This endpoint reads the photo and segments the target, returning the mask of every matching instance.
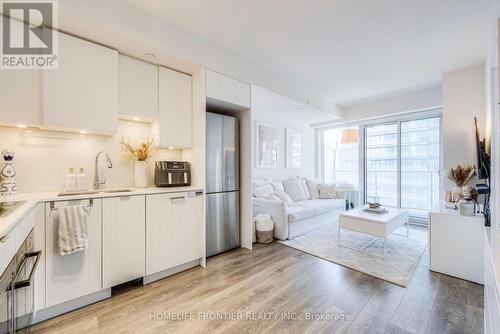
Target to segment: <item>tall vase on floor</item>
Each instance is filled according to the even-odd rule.
[[[148,162],[146,161],[135,161],[134,164],[134,173],[135,179],[134,183],[136,188],[143,188],[147,187],[148,179]]]

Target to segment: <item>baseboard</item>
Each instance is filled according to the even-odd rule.
[[[111,289],[109,288],[76,299],[40,310],[36,311],[33,317],[33,324],[35,324],[63,314],[100,301],[111,297]]]
[[[144,285],[149,284],[151,283],[173,275],[178,273],[195,267],[201,265],[202,261],[202,259],[199,259],[192,261],[160,272],[143,277],[143,281]]]

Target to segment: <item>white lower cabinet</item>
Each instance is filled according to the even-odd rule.
[[[145,195],[139,196],[128,196],[103,199],[103,288],[108,288],[132,280],[143,277],[145,273]]]
[[[46,224],[45,234],[46,240],[46,261],[46,306],[49,307],[81,297],[102,290],[101,271],[101,207],[102,203],[100,199],[94,199],[93,203],[87,218],[88,230],[88,248],[78,252],[60,257],[58,246],[58,242],[59,220],[57,219],[58,211],[69,205],[88,205],[90,200],[80,200],[65,202],[55,202],[55,210],[51,210],[49,202],[45,204]]]
[[[200,193],[191,192],[189,193],[179,193],[148,195],[146,201],[146,275],[150,275],[202,258],[203,254],[204,204],[204,196]]]

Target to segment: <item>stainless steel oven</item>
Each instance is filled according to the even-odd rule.
[[[32,321],[32,317],[34,310],[34,274],[42,251],[34,252],[34,236],[32,230],[0,278],[0,334],[24,333],[28,333]]]

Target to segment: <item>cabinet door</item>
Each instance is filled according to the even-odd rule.
[[[189,193],[176,193],[172,194],[165,194],[151,195],[147,196],[146,249],[146,274],[149,275],[163,271],[185,263],[186,263],[202,258],[204,217],[203,216],[203,196],[190,197]]]
[[[126,197],[120,197],[103,199],[103,287],[107,288],[121,284],[144,276],[145,268],[145,196],[128,196]]]
[[[123,55],[119,55],[119,110],[120,116],[127,119],[130,118],[138,117],[142,120],[150,121],[158,119],[158,66],[130,57]]]
[[[11,125],[22,124],[35,126],[40,125],[42,121],[41,108],[41,70],[2,70],[0,77],[0,122]]]
[[[86,130],[90,133],[103,134],[111,134],[117,131],[118,123],[118,52],[114,50],[74,37],[59,32],[59,64],[57,70],[43,70],[43,106],[44,126],[51,128],[74,130]]]
[[[168,69],[163,67],[159,67],[159,119],[155,126],[155,136],[160,147],[189,148],[192,146],[192,77],[188,75]]]
[[[246,109],[250,108],[251,104],[251,88],[249,84],[240,81],[213,71],[207,69],[206,74],[206,86],[208,99],[214,99],[218,101],[226,102]]]
[[[45,208],[46,218],[46,306],[48,307],[78,298],[98,291],[102,289],[101,274],[101,200],[93,200],[93,204],[87,218],[88,230],[88,248],[84,250],[71,254],[63,256],[59,256],[58,241],[59,221],[57,217],[58,211],[63,209],[66,205],[89,205],[89,200],[81,200],[83,201],[55,202],[55,208],[59,210],[52,211],[48,202]]]

